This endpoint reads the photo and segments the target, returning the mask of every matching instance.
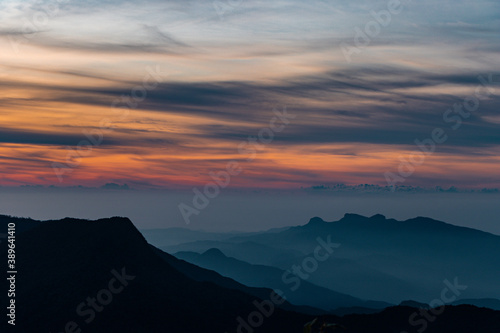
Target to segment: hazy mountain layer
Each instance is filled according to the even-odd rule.
[[[311,256],[318,243],[318,237],[340,244],[328,260],[319,264],[315,271],[307,276],[307,281],[343,293],[364,299],[382,300],[387,302],[398,303],[407,299],[429,302],[438,296],[445,287],[445,280],[452,281],[456,279],[467,288],[460,297],[477,299],[488,298],[500,298],[500,285],[498,279],[500,272],[500,236],[468,228],[459,227],[428,218],[420,217],[403,221],[388,219],[379,214],[369,218],[353,214],[347,214],[341,220],[334,222],[326,222],[319,218],[314,218],[306,225],[294,227],[278,232],[234,236],[221,241],[207,241],[201,240],[163,248],[171,253],[183,251],[204,252],[211,248],[219,248],[225,255],[253,264],[272,266],[288,271],[295,265],[300,265],[306,258]],[[232,275],[237,280],[243,280],[242,276]]]

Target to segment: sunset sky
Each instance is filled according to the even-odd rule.
[[[207,0],[151,1],[24,1],[0,0],[0,185],[100,186],[112,182],[139,188],[188,188],[208,182],[210,173],[225,170],[228,162],[237,161],[243,172],[231,180],[231,188],[296,188],[335,183],[387,185],[386,172],[401,176],[399,168],[420,150],[415,142],[432,138],[436,128],[442,141],[399,185],[426,186],[453,186],[469,188],[500,187],[500,2],[496,0],[463,1],[459,0],[406,1],[390,13],[390,1],[248,1]],[[255,138],[261,145],[251,155],[249,137]],[[275,118],[285,110],[290,116],[284,120]]]

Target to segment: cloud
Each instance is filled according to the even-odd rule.
[[[82,136],[76,135],[67,134],[47,133],[33,131],[10,129],[12,128],[0,128],[0,143],[12,143],[33,144],[56,145],[74,145],[82,140]]]
[[[211,1],[148,1],[139,3],[121,0],[60,2],[55,1],[10,1],[1,3],[0,46],[6,50],[0,61],[5,73],[1,80],[0,115],[3,121],[0,131],[0,155],[12,173],[18,163],[26,162],[19,168],[34,176],[9,177],[20,183],[49,177],[36,167],[36,161],[64,160],[66,146],[73,147],[84,139],[83,130],[100,130],[100,121],[108,117],[115,127],[81,164],[82,178],[105,180],[114,176],[131,184],[143,178],[149,184],[193,184],[203,179],[206,171],[234,158],[239,144],[269,125],[273,108],[285,105],[296,117],[248,167],[247,179],[280,185],[287,182],[297,185],[326,178],[347,178],[352,181],[374,180],[391,163],[397,164],[398,154],[415,148],[415,139],[427,139],[436,127],[444,128],[448,137],[423,175],[412,179],[422,182],[441,177],[436,171],[446,158],[476,159],[465,164],[476,171],[481,166],[489,170],[500,143],[498,131],[498,98],[481,100],[480,109],[464,121],[459,130],[453,131],[443,119],[444,112],[474,92],[480,74],[499,74],[498,51],[499,3],[491,1],[413,1],[356,55],[351,64],[347,64],[339,47],[341,41],[353,43],[354,31],[374,19],[370,12],[386,9],[387,1],[354,1],[342,3],[319,1],[244,1],[228,10],[221,19]],[[147,69],[158,65],[167,75],[124,117],[119,117],[111,106],[118,98],[130,97],[135,88],[142,86]],[[22,24],[48,8],[54,9],[48,20],[28,29]],[[40,147],[53,149],[49,155],[30,155]],[[18,53],[10,52],[9,40],[20,41]],[[450,177],[463,176],[464,170],[457,170]],[[117,170],[125,164],[132,172]],[[328,170],[328,162],[340,169]]]
[[[383,68],[362,68],[357,71],[353,69],[328,72],[320,76],[293,77],[287,83],[265,84],[257,82],[213,82],[199,83],[171,82],[163,83],[147,94],[147,98],[139,104],[140,110],[154,111],[160,113],[213,119],[214,124],[185,124],[201,137],[234,141],[256,134],[255,125],[265,126],[273,116],[272,108],[278,104],[287,105],[291,111],[299,116],[286,132],[276,138],[276,143],[291,144],[351,143],[366,143],[413,146],[415,139],[421,140],[430,136],[433,129],[437,127],[445,128],[452,139],[444,145],[481,147],[498,145],[500,141],[496,123],[488,122],[486,116],[497,114],[499,103],[495,100],[482,100],[479,112],[464,120],[464,125],[456,132],[450,129],[451,124],[443,121],[443,113],[457,103],[462,103],[465,96],[455,96],[445,92],[439,93],[440,86],[452,86],[467,87],[472,91],[480,84],[475,73],[438,74],[387,66]],[[50,91],[42,102],[60,102],[103,107],[110,107],[112,101],[121,95],[130,93],[130,88],[120,88],[120,86],[94,87],[84,87],[37,85],[38,89]],[[146,131],[120,129],[116,134],[122,137],[128,137],[125,142],[132,144],[155,139],[135,138],[128,134],[139,134]],[[50,143],[66,142],[66,136],[51,140],[51,135],[39,135],[31,141]],[[13,132],[2,139],[21,137],[29,141],[30,136],[17,135]],[[422,88],[437,90],[431,94],[423,94],[418,91]],[[178,141],[164,137],[161,143]],[[141,82],[130,82],[130,86],[137,86]],[[37,103],[36,99],[31,99],[28,103]]]

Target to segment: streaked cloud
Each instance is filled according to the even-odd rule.
[[[407,182],[417,185],[438,182],[483,186],[488,182],[500,187],[496,163],[500,137],[498,116],[500,85],[495,83],[488,87],[495,94],[481,101],[480,109],[464,121],[459,130],[453,131],[443,119],[443,113],[474,92],[479,84],[478,76],[491,74],[500,79],[499,48],[500,4],[494,1],[412,1],[348,64],[339,47],[341,42],[352,43],[356,27],[362,27],[374,17],[369,12],[386,9],[387,1],[316,1],[244,1],[220,18],[211,1],[149,1],[138,3],[127,1],[6,1],[1,4],[0,45],[0,85],[3,89],[0,98],[0,159],[5,165],[0,183],[58,184],[50,166],[52,162],[64,163],[67,153],[85,139],[85,131],[103,131],[103,138],[66,178],[67,185],[86,184],[97,186],[111,182],[142,182],[167,187],[184,187],[205,182],[209,171],[216,170],[233,158],[244,163],[245,173],[231,185],[237,187],[296,187],[335,182],[348,183],[384,183],[383,173],[397,167],[399,156],[415,149],[414,139],[424,140],[437,127],[446,128],[449,138]],[[297,117],[262,150],[254,161],[246,163],[237,146],[269,123],[274,106],[285,106]],[[124,116],[110,106],[122,96],[128,96],[143,83],[148,68],[161,68],[162,80]],[[104,118],[114,127],[105,131],[100,126]],[[475,185],[472,175],[483,174]]]

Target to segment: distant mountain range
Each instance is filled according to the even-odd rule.
[[[438,317],[425,323],[419,314],[417,325],[409,320],[421,311],[418,306],[394,306],[369,314],[353,314],[344,316],[328,315],[324,311],[311,306],[298,306],[281,300],[269,289],[248,286],[217,273],[176,258],[148,244],[129,219],[118,217],[93,221],[70,219],[43,222],[0,216],[1,229],[11,222],[19,226],[16,243],[17,266],[19,271],[16,289],[17,314],[15,330],[3,320],[0,324],[0,332],[117,332],[154,333],[235,332],[239,333],[260,332],[302,332],[304,324],[316,318],[321,321],[342,325],[347,333],[362,332],[381,333],[406,331],[412,333],[425,326],[428,333],[498,333],[500,329],[500,311],[466,305],[446,306]],[[272,248],[282,249],[293,257],[296,252],[312,254],[303,250],[318,243],[314,239],[308,245],[300,235],[301,228],[312,229],[324,226],[317,218],[309,225],[271,233],[231,236],[227,243],[238,244],[237,238],[255,237],[264,239],[274,235],[278,240]],[[323,290],[325,295],[343,296],[348,301],[358,300],[352,297],[303,283],[304,290]],[[213,256],[219,260],[231,260],[217,250],[210,250],[205,256]],[[297,232],[297,243],[283,247],[282,241]],[[1,242],[0,252],[6,256],[7,243]],[[233,262],[246,269],[249,263]],[[2,298],[2,306],[5,310],[7,298]],[[342,241],[335,253],[347,244]],[[5,279],[1,287],[7,290]],[[276,273],[278,268],[267,267]],[[496,300],[482,300],[494,304]]]
[[[312,218],[306,225],[293,227],[278,232],[231,236],[220,240],[199,240],[161,248],[169,253],[188,252],[202,253],[213,248],[217,248],[228,256],[251,264],[271,266],[286,270],[310,256],[317,243],[317,237],[329,237],[340,246],[328,260],[320,264],[307,281],[317,285],[362,299],[369,299],[398,304],[404,300],[411,299],[421,302],[428,302],[436,297],[444,287],[443,280],[457,280],[468,286],[462,297],[472,299],[495,298],[500,300],[500,285],[498,281],[500,270],[500,236],[468,228],[460,227],[423,217],[400,221],[388,219],[381,215],[376,215],[369,218],[353,214],[346,214],[341,220],[334,222],[326,222],[319,218]],[[232,275],[237,281],[244,281],[244,276]]]
[[[211,249],[201,254],[190,252],[179,252],[174,255],[178,258],[185,260],[199,266],[218,272],[223,275],[236,280],[248,286],[257,287],[267,287],[275,290],[290,291],[290,287],[283,278],[285,271],[274,267],[262,265],[254,265],[232,258],[227,257],[219,249]],[[307,281],[302,281],[299,287],[292,291],[285,294],[290,303],[310,306],[322,309],[331,313],[336,309],[348,307],[355,307],[371,309],[384,309],[392,304],[382,302],[366,301],[322,287],[313,284]]]
[[[212,270],[209,270],[192,264],[162,251],[151,245],[150,245],[154,252],[170,265],[191,279],[201,282],[210,282],[225,288],[239,290],[260,299],[267,299],[273,290],[268,288],[246,286],[228,277],[222,275]],[[327,314],[328,312],[320,309],[308,306],[297,306],[289,303],[289,302],[285,302],[279,305],[279,307],[286,310],[298,312],[315,315],[322,314]]]
[[[441,186],[425,187],[406,185],[383,186],[376,184],[360,184],[356,185],[336,184],[331,185],[317,185],[300,189],[307,191],[318,191],[341,192],[401,192],[424,193],[441,193],[445,192],[450,193],[499,193],[499,189],[497,188],[469,189],[471,188],[458,188],[454,186],[449,186],[448,188],[444,188]]]

